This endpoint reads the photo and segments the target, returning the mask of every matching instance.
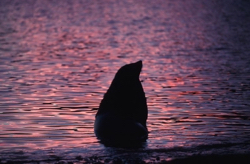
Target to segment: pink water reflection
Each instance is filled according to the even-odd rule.
[[[95,113],[104,94],[108,88],[116,71],[125,64],[139,60],[143,60],[143,69],[140,77],[146,94],[149,109],[148,124],[149,131],[148,148],[159,148],[180,147],[226,142],[237,141],[245,141],[249,134],[249,117],[248,111],[249,101],[249,82],[247,55],[242,52],[235,55],[241,48],[232,49],[230,45],[234,45],[232,34],[227,23],[220,20],[225,17],[221,11],[222,4],[192,1],[156,1],[109,1],[101,3],[89,1],[60,2],[38,1],[31,3],[22,2],[18,3],[10,2],[1,7],[0,22],[2,22],[0,34],[1,53],[0,62],[0,87],[1,93],[0,100],[0,141],[1,149],[23,148],[34,149],[47,149],[57,147],[67,148],[80,147],[88,148],[92,146],[102,147],[98,142],[93,132],[93,126]]]

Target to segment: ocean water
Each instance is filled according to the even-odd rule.
[[[129,163],[148,162],[158,162],[200,154],[225,154],[250,153],[250,35],[250,3],[246,0],[222,0],[218,1],[194,0],[118,0],[95,1],[81,0],[69,1],[43,0],[0,0],[0,162],[4,163],[11,161],[50,163],[57,161],[71,161],[77,163],[112,162],[116,160]],[[109,86],[117,70],[123,65],[137,61],[143,60],[143,69],[140,77],[147,99],[149,111],[147,124],[150,136],[144,146],[138,149],[130,149],[106,147],[97,140],[93,131],[94,118],[101,100]]]

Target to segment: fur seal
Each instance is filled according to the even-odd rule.
[[[142,61],[139,61],[135,63],[128,64],[120,68],[116,74],[109,88],[105,94],[101,102],[97,113],[95,117],[94,131],[97,137],[100,141],[104,143],[111,142],[121,143],[132,142],[143,142],[147,140],[148,134],[146,123],[148,112],[147,104],[144,91],[140,81],[139,77],[142,67]]]

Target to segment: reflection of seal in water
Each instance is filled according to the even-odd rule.
[[[100,104],[96,117],[94,128],[96,136],[103,142],[111,142],[144,141],[147,139],[148,133],[146,125],[147,115],[148,113],[145,95],[140,80],[139,82],[139,77],[142,67],[142,61],[138,61],[138,62],[126,65],[120,68],[116,74],[108,90]]]

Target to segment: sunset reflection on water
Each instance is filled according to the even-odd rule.
[[[249,29],[240,23],[246,19],[242,16],[239,20],[237,15],[230,15],[231,7],[221,2],[173,1],[107,1],[100,3],[96,1],[14,1],[0,1],[0,45],[0,138],[0,151],[29,150],[67,149],[80,148],[88,150],[103,150],[103,145],[98,142],[93,131],[94,118],[101,99],[108,88],[117,70],[122,66],[129,63],[143,60],[143,68],[140,78],[146,94],[149,111],[148,120],[149,137],[146,148],[148,149],[182,147],[227,143],[247,143],[250,135],[249,126],[249,99],[250,91],[249,83],[250,77],[248,45],[244,43],[249,41]],[[241,28],[236,35],[234,29]],[[229,16],[231,21],[227,20]]]

